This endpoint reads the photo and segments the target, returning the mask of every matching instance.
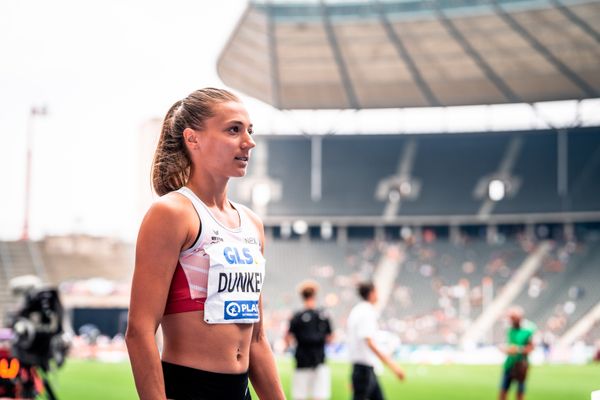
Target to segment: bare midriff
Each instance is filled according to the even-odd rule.
[[[203,311],[194,311],[181,313],[165,315],[161,322],[163,333],[163,345],[162,360],[171,363],[212,372],[232,374],[239,374],[247,371],[249,364],[249,351],[251,340],[253,324],[207,324],[203,319]]]

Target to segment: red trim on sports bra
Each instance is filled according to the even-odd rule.
[[[164,315],[171,314],[194,311],[203,311],[204,309],[205,298],[193,299],[191,297],[187,279],[184,271],[179,262],[178,261],[170,286],[164,313]]]

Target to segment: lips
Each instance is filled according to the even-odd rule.
[[[236,160],[243,161],[247,162],[249,159],[249,157],[239,156],[240,157],[235,157]]]

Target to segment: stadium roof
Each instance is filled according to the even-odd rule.
[[[600,97],[600,1],[550,0],[407,0],[397,1],[374,0],[349,2],[318,1],[300,3],[278,2],[250,2],[218,61],[218,74],[227,85],[281,109],[352,109],[449,106],[551,101]]]

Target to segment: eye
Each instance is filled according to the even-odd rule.
[[[230,132],[235,133],[239,133],[240,131],[240,130],[239,126],[235,125],[231,127],[227,130]]]
[[[254,131],[252,127],[249,127],[247,131],[249,135],[251,135],[255,132]]]

